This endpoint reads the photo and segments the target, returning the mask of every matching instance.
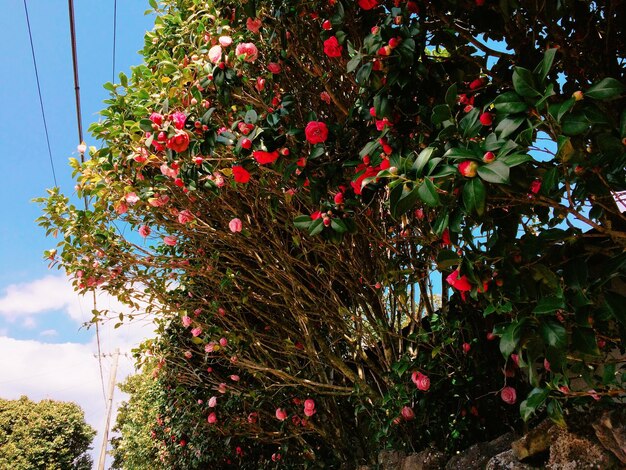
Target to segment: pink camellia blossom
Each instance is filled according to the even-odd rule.
[[[320,93],[320,99],[324,102],[329,105],[331,104],[331,98],[328,92],[325,91]]]
[[[140,199],[136,194],[135,192],[131,192],[125,195],[125,199],[128,204],[133,205],[139,201]]]
[[[253,424],[257,422],[258,418],[258,413],[254,412],[250,412],[247,418],[248,423]]]
[[[175,246],[177,243],[177,238],[173,236],[165,236],[163,239],[163,241],[166,245],[171,246]]]
[[[209,400],[208,402],[208,406],[212,408],[217,406],[217,398],[216,396],[212,396]]]
[[[230,375],[229,377],[232,381],[237,382],[241,379],[240,378],[238,375],[234,374]]]
[[[207,420],[209,424],[215,424],[217,421],[217,417],[215,412],[211,412],[208,416]]]
[[[235,53],[238,56],[243,56],[243,61],[251,63],[255,62],[258,57],[258,49],[254,43],[239,43],[236,48]]]
[[[275,415],[278,420],[283,421],[288,417],[288,415],[285,410],[284,410],[281,408],[277,408],[275,414]]]
[[[186,315],[181,318],[181,322],[183,326],[187,328],[188,327],[192,324],[192,318]]]
[[[261,19],[256,18],[254,19],[249,17],[246,22],[246,26],[249,31],[253,33],[258,34],[262,25],[262,23]]]
[[[182,130],[177,130],[175,135],[168,139],[166,144],[167,148],[173,150],[178,153],[183,152],[189,147],[190,142],[190,138],[188,133]]]
[[[154,207],[159,207],[163,206],[169,202],[169,196],[165,195],[160,195],[159,197],[151,198],[148,201],[149,204]]]
[[[545,370],[548,372],[552,371],[551,370],[551,366],[549,361],[545,358],[544,357],[544,362],[543,362]]]
[[[223,338],[220,338],[219,343],[221,347],[226,347],[228,343],[228,341],[225,337],[221,337]]]
[[[219,44],[224,48],[230,46],[232,43],[232,38],[229,36],[220,36],[218,40]]]
[[[305,129],[305,133],[306,139],[309,143],[314,144],[322,143],[326,141],[328,137],[328,128],[324,122],[314,121],[310,121],[307,125]]]
[[[242,228],[242,221],[238,218],[233,218],[229,223],[229,229],[234,233],[241,232]]]
[[[210,353],[212,353],[217,345],[217,343],[213,341],[206,344],[204,350],[205,348],[205,352]]]
[[[163,120],[163,115],[159,114],[161,113],[154,112],[149,116],[149,120],[151,121],[158,126],[159,126],[162,124]]]
[[[282,457],[280,453],[273,453],[271,457],[272,461],[275,462],[280,461]]]
[[[274,62],[270,62],[267,67],[269,71],[273,74],[278,74],[281,72],[282,68],[280,64]]]
[[[427,391],[430,387],[430,381],[429,377],[424,374],[418,371],[413,371],[411,379],[418,389],[422,391]]]
[[[224,383],[220,383],[217,389],[219,393],[224,394],[226,393],[227,389],[227,385]]]
[[[172,178],[176,178],[178,174],[179,169],[172,168],[165,163],[164,163],[160,166],[160,170],[163,175]]]
[[[516,400],[516,390],[512,387],[507,386],[503,388],[500,394],[502,400],[506,403],[510,405],[511,405],[515,404]]]
[[[338,40],[336,36],[332,36],[323,42],[324,48],[324,52],[329,58],[341,57],[343,48],[343,46],[339,44]]]
[[[312,416],[316,413],[315,404],[314,400],[312,399],[308,399],[304,401],[304,413],[307,417],[311,417]]]
[[[195,327],[197,328],[193,328],[191,331],[193,337],[197,337],[201,335],[202,333],[202,328],[200,327]]]
[[[180,130],[184,128],[187,117],[183,112],[177,111],[173,113],[172,112],[171,118],[172,122],[176,128],[176,129]]]
[[[471,345],[469,343],[465,342],[462,346],[463,351],[466,355],[471,349]]]
[[[222,47],[219,45],[215,45],[209,49],[208,54],[209,61],[214,64],[216,64],[221,61],[222,55]]]
[[[135,162],[139,163],[143,163],[148,160],[149,155],[148,151],[144,148],[140,148],[140,149],[133,153],[132,157]]]
[[[462,292],[471,291],[472,288],[467,277],[464,275],[459,278],[459,270],[454,270],[451,274],[447,276],[446,281],[454,288]]]
[[[184,357],[188,359],[190,359],[192,356],[192,352],[188,350],[184,352]]]
[[[511,359],[516,366],[519,367],[519,355],[517,354],[512,354],[510,355]]]
[[[148,237],[150,235],[151,231],[150,227],[146,225],[142,225],[138,230],[140,235],[144,238]]]
[[[414,410],[410,407],[408,406],[404,406],[401,411],[402,418],[407,421],[412,421],[415,417]]]
[[[260,93],[265,87],[265,79],[261,77],[258,77],[255,84],[255,89]]]
[[[178,213],[178,222],[182,224],[186,224],[192,221],[194,217],[193,218],[193,214],[188,210],[186,209]]]
[[[217,172],[214,172],[212,176],[213,176],[213,180],[217,187],[220,188],[224,186],[225,185],[225,181],[224,177],[221,173]]]
[[[86,144],[83,142],[77,146],[77,150],[80,154],[84,154],[86,152],[87,148]]]
[[[458,170],[464,177],[471,178],[476,177],[477,173],[478,166],[476,162],[470,160],[466,160],[458,164]]]

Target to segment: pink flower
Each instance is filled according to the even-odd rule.
[[[188,350],[184,352],[184,357],[188,359],[191,359],[192,355],[192,352]]]
[[[269,71],[273,74],[278,74],[280,73],[282,69],[280,65],[280,64],[274,62],[270,62],[267,67]]]
[[[251,63],[255,62],[258,57],[258,49],[254,43],[241,43],[237,45],[235,52],[237,56],[243,56],[244,61]]]
[[[510,355],[511,359],[518,368],[519,366],[519,355],[517,354],[512,354]]]
[[[464,353],[468,354],[467,353],[471,350],[471,345],[469,343],[465,342],[462,346]]]
[[[324,52],[328,57],[332,58],[337,57],[341,57],[343,48],[343,46],[339,44],[337,37],[333,36],[324,41]]]
[[[278,420],[283,421],[287,418],[288,414],[281,408],[277,408],[275,413],[276,417]]]
[[[207,420],[209,424],[215,424],[217,421],[217,417],[215,412],[211,412],[208,416]]]
[[[551,370],[551,366],[549,361],[545,358],[544,359],[544,367],[546,371],[550,372]]]
[[[133,205],[139,201],[140,199],[136,194],[135,192],[132,192],[125,195],[125,199],[127,203]]]
[[[159,126],[162,124],[163,120],[163,116],[159,113],[154,112],[149,116],[149,120],[150,120],[155,124],[158,126]]]
[[[330,105],[331,101],[331,98],[329,94],[325,91],[320,93],[320,99],[327,104]]]
[[[229,223],[229,229],[234,233],[241,232],[242,228],[242,221],[238,218],[233,218]]]
[[[418,371],[414,371],[412,375],[411,379],[418,389],[422,391],[427,391],[430,387],[430,379],[425,375]]]
[[[261,77],[258,77],[256,81],[255,88],[259,93],[265,88],[265,79]]]
[[[325,123],[317,121],[310,121],[307,125],[305,129],[305,133],[306,139],[309,143],[314,144],[322,143],[326,141],[328,137],[328,129]]]
[[[169,196],[165,195],[162,195],[156,198],[150,198],[148,201],[149,204],[154,207],[159,207],[163,206],[169,202]],[[163,165],[160,170],[163,171]],[[167,165],[164,166],[167,167]]]
[[[84,143],[82,143],[77,146],[77,150],[80,154],[84,154],[86,152],[87,148],[86,144]]]
[[[219,341],[220,346],[225,347],[227,346],[228,342],[228,340],[224,337],[222,337]]]
[[[208,406],[212,408],[217,406],[217,398],[216,396],[212,396],[209,400],[208,402]]]
[[[279,152],[277,151],[269,152],[258,150],[253,152],[253,156],[258,163],[262,165],[274,163],[279,157]]]
[[[229,377],[232,381],[237,382],[241,379],[240,378],[238,375],[232,374],[233,375],[229,375],[231,376]]]
[[[200,327],[195,327],[197,328],[193,328],[191,331],[193,337],[197,337],[201,335],[202,333],[202,328]]]
[[[190,143],[190,138],[188,133],[182,130],[177,130],[175,135],[168,139],[166,146],[170,149],[180,153],[186,151]]]
[[[144,238],[148,237],[150,235],[151,231],[150,227],[145,225],[142,225],[139,229],[139,234]]]
[[[257,422],[258,418],[258,413],[254,412],[252,412],[248,415],[247,419],[248,423],[253,424]]]
[[[466,160],[458,164],[458,170],[464,177],[471,178],[476,177],[477,173],[478,166],[476,162],[470,160]]]
[[[219,45],[215,45],[209,49],[208,56],[210,62],[214,64],[216,64],[221,61],[222,53],[222,47]]]
[[[282,460],[280,459],[282,458],[280,453],[273,453],[271,457],[272,461],[275,462]]]
[[[219,393],[224,394],[226,393],[227,389],[227,387],[225,383],[220,383],[217,389]]]
[[[192,213],[188,210],[184,210],[178,213],[178,222],[182,224],[186,224],[192,221],[194,217],[193,217]]]
[[[172,112],[171,119],[176,129],[181,130],[184,128],[185,123],[187,119],[187,116],[183,113],[179,111],[177,111],[173,113]]]
[[[223,47],[227,47],[231,45],[232,43],[232,38],[229,36],[220,36],[218,40],[219,44]]]
[[[515,404],[516,400],[516,390],[513,388],[508,386],[503,388],[500,395],[501,395],[501,399],[506,403],[510,405],[511,405]]]
[[[262,23],[261,19],[255,18],[256,19],[248,18],[247,17],[246,25],[247,29],[253,33],[258,34],[262,25]]]
[[[446,281],[454,288],[462,292],[471,291],[472,288],[467,277],[464,275],[459,278],[459,270],[454,270],[448,277],[447,275]]]
[[[211,353],[214,351],[217,344],[216,342],[212,341],[205,345],[205,352],[210,353]]]
[[[163,241],[166,245],[171,246],[175,246],[177,243],[177,238],[173,236],[165,236],[163,239]]]
[[[315,407],[315,403],[313,399],[308,399],[304,401],[304,413],[307,417],[311,417],[312,416],[316,413]]]
[[[402,418],[407,421],[412,421],[415,417],[415,415],[413,409],[408,406],[404,406],[401,411]]]
[[[182,317],[181,322],[183,326],[187,328],[188,327],[192,324],[192,318],[186,315]]]

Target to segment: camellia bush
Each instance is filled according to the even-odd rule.
[[[200,468],[210,464],[254,468],[271,465],[350,466],[375,461],[381,448],[419,450],[432,445],[449,453],[545,416],[565,426],[568,410],[619,406],[625,395],[622,373],[625,331],[626,218],[618,201],[626,186],[626,113],[624,109],[624,7],[610,2],[424,1],[332,0],[322,2],[169,0],[150,3],[156,14],[155,28],[145,36],[144,63],[105,87],[112,93],[100,120],[90,130],[103,146],[90,148],[87,161],[72,160],[79,195],[88,208],[51,189],[40,224],[62,241],[47,255],[73,278],[77,291],[106,290],[137,310],[127,319],[146,314],[158,324],[157,335],[138,351],[152,399],[129,404],[151,403],[152,423],[133,427],[156,441],[154,451],[142,457],[169,468]],[[118,316],[95,310],[93,322]]]

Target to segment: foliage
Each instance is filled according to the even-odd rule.
[[[84,211],[52,189],[40,225],[64,238],[49,256],[73,276],[78,290],[104,289],[156,319],[159,337],[143,346],[145,363],[158,368],[159,414],[169,431],[158,435],[171,465],[194,467],[234,459],[238,446],[252,469],[280,452],[283,463],[372,461],[380,448],[437,445],[451,451],[543,412],[561,424],[564,406],[607,404],[624,395],[619,354],[623,353],[626,222],[613,197],[626,188],[623,38],[617,28],[625,14],[609,2],[421,1],[334,0],[329,2],[263,1],[234,3],[170,0],[151,4],[158,15],[142,51],[146,62],[106,87],[111,93],[101,122],[91,125],[92,134],[105,143],[85,162],[73,161],[79,195],[90,204]],[[226,390],[215,415],[204,403],[216,391]],[[302,427],[302,399],[315,401],[315,412]],[[184,433],[191,444],[176,447]],[[248,413],[258,413],[258,421],[248,423]],[[94,312],[96,322],[108,312]]]
[[[92,468],[92,457],[86,453],[90,448],[91,443],[96,434],[95,430],[85,422],[83,411],[76,404],[49,400],[34,402],[24,396],[17,400],[8,400],[0,399],[0,467],[18,470],[49,469],[66,469],[87,470]]]

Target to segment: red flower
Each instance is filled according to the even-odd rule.
[[[370,10],[378,6],[378,1],[376,0],[358,0],[358,3],[361,8],[365,10]]]
[[[149,119],[155,124],[159,126],[162,124],[163,120],[163,116],[159,113],[154,112],[150,115]]]
[[[475,80],[471,82],[469,86],[470,90],[474,90],[479,88],[485,85],[487,81],[484,77],[476,79]]]
[[[411,379],[418,389],[422,391],[427,391],[430,387],[430,381],[429,377],[421,373],[421,372],[416,371],[412,373],[412,375]]]
[[[530,190],[533,194],[537,194],[540,191],[541,187],[541,180],[537,179],[533,181],[530,186]]]
[[[278,158],[280,154],[276,151],[271,152],[261,151],[254,151],[253,156],[260,165],[274,163]]]
[[[335,36],[331,36],[330,38],[324,41],[324,53],[329,57],[341,57],[343,48],[343,46],[339,44],[338,40]]]
[[[401,411],[401,414],[404,420],[409,421],[414,420],[415,416],[413,409],[407,406],[404,406]]]
[[[330,21],[329,20],[325,20],[322,25],[322,28],[325,30],[330,30],[332,29],[332,25]]]
[[[270,62],[267,67],[269,71],[273,74],[278,74],[280,73],[282,69],[280,65],[280,64],[274,62]]]
[[[322,217],[321,211],[314,211],[310,216],[312,220],[316,220]]]
[[[167,147],[177,152],[184,152],[188,147],[190,142],[189,135],[184,131],[178,130],[174,136],[167,140]]]
[[[326,141],[328,136],[328,129],[325,123],[316,121],[312,121],[307,124],[305,130],[305,134],[306,138],[309,143],[314,144],[322,143]]]
[[[475,161],[467,160],[458,164],[458,170],[464,177],[471,178],[475,177],[477,174],[477,170],[478,166]]]
[[[516,390],[513,388],[508,386],[504,388],[503,388],[500,395],[501,395],[501,399],[506,403],[510,405],[511,405],[515,404],[516,400]]]
[[[233,166],[232,169],[233,176],[236,182],[239,183],[248,183],[250,179],[250,173],[241,166]]]
[[[446,281],[454,288],[462,292],[471,291],[472,288],[467,277],[464,275],[459,278],[459,270],[454,270],[448,277],[447,275]]]
[[[488,126],[492,125],[493,121],[493,114],[492,114],[488,112],[484,112],[480,117],[479,119],[482,125],[484,126]]]

